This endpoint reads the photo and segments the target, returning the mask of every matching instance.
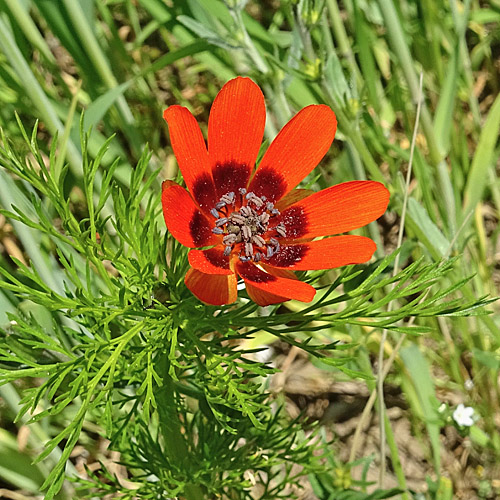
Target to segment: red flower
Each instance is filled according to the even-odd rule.
[[[333,186],[317,193],[294,188],[324,157],[334,138],[337,123],[334,112],[326,105],[310,105],[300,111],[288,122],[268,148],[258,166],[254,169],[263,136],[266,115],[264,97],[258,86],[251,79],[239,77],[228,82],[218,94],[211,109],[208,125],[208,150],[196,120],[186,108],[176,105],[165,110],[164,117],[168,124],[172,147],[189,192],[171,180],[163,182],[162,203],[167,228],[178,241],[189,248],[212,247],[204,250],[191,249],[188,256],[191,267],[185,278],[186,286],[203,302],[215,305],[229,304],[237,300],[237,274],[244,280],[248,294],[257,304],[267,305],[293,299],[310,303],[316,293],[314,287],[297,279],[292,271],[326,269],[369,261],[377,247],[369,237],[345,235],[313,241],[314,238],[342,233],[365,225],[381,216],[386,209],[390,194],[381,183],[369,181],[352,181]]]

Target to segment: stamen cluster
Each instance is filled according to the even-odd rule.
[[[215,227],[211,230],[216,234],[223,235],[224,255],[229,256],[238,244],[240,249],[239,256],[240,260],[244,262],[251,261],[258,262],[264,259],[268,259],[280,250],[280,244],[277,238],[286,236],[286,229],[283,222],[271,227],[272,222],[280,213],[264,195],[260,197],[244,188],[240,188],[238,192],[239,210],[236,210],[237,196],[234,192],[229,192],[222,196],[210,212],[216,218]]]

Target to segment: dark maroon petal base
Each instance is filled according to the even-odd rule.
[[[204,246],[213,238],[212,228],[209,222],[205,216],[198,210],[192,214],[193,215],[189,223],[189,228],[190,234],[196,246]]]
[[[292,206],[282,212],[279,221],[284,224],[286,232],[286,237],[290,239],[296,239],[301,237],[307,233],[308,227],[308,218],[303,207],[301,206]]]
[[[304,258],[307,253],[309,248],[307,244],[299,244],[297,245],[282,246],[279,252],[274,255],[266,261],[266,264],[273,266],[280,267],[293,267],[293,265],[299,262]]]
[[[216,196],[213,182],[211,176],[207,173],[203,173],[197,177],[192,186],[192,196],[199,206],[207,212],[209,212],[211,208],[213,208],[216,202]]]
[[[255,193],[258,196],[266,196],[270,202],[274,202],[280,199],[285,194],[287,187],[286,179],[273,168],[263,166],[258,169],[252,181],[251,182],[248,190]]]
[[[260,269],[252,263],[248,262],[241,262],[241,261],[237,263],[237,271],[240,276],[246,280],[256,283],[266,283],[275,281],[278,279],[272,275],[267,273]]]
[[[230,192],[234,192],[237,193],[240,188],[245,188],[248,182],[251,170],[249,166],[245,164],[240,164],[233,162],[229,162],[224,164],[216,164],[213,168],[212,172],[214,183],[216,187],[218,198]]]

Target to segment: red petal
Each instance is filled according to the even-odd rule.
[[[263,291],[285,299],[294,299],[305,302],[310,302],[314,297],[316,290],[310,285],[298,280],[294,280],[280,277],[267,273],[252,263],[238,261],[236,264],[236,272],[244,279],[245,283]]]
[[[296,280],[298,279],[295,273],[295,272],[292,271],[288,269],[283,268],[279,268],[266,265],[262,260],[260,263],[259,261],[259,266],[263,268],[266,272],[275,276],[290,279]]]
[[[369,261],[376,249],[376,244],[370,239],[362,236],[350,235],[344,235],[306,243],[289,245],[282,245],[280,251],[266,261],[267,264],[279,268],[287,268],[293,270],[312,270],[329,269],[346,265],[363,263]]]
[[[182,187],[171,181],[164,181],[162,185],[162,202],[164,218],[168,229],[173,236],[182,244],[191,248],[218,244],[219,240],[212,231],[212,225],[208,220],[196,206],[188,192]]]
[[[204,273],[213,274],[226,275],[235,274],[230,268],[230,261],[229,256],[225,256],[223,252],[225,248],[221,245],[207,250],[191,250],[188,255],[189,262],[192,267]]]
[[[250,174],[254,167],[263,137],[266,115],[264,97],[258,86],[248,78],[238,77],[225,84],[215,99],[210,112],[208,127],[208,147],[214,182],[219,197],[231,191],[235,192],[242,187],[246,187]]]
[[[187,108],[175,105],[165,110],[163,116],[168,124],[171,144],[180,169],[187,186],[193,197],[202,209],[208,211],[215,206],[216,199],[208,153],[203,136],[196,120]]]
[[[248,281],[244,283],[249,296],[253,301],[259,305],[264,306],[272,304],[281,303],[291,299],[270,293],[254,286]],[[296,280],[298,280],[294,272],[287,269],[274,268],[266,265],[260,261],[259,266],[263,268],[267,272],[275,276]]]
[[[284,297],[264,291],[264,290],[253,285],[250,282],[246,281],[245,286],[248,295],[252,301],[261,306],[265,306],[285,302],[291,299]]]
[[[337,234],[361,227],[379,218],[386,210],[389,200],[389,191],[380,183],[372,181],[353,181],[336,185],[316,193],[282,211],[280,218],[285,226],[287,239],[308,238]]]
[[[329,149],[335,135],[337,124],[334,112],[327,105],[312,105],[302,109],[283,128],[274,140],[265,154],[249,187],[249,191],[252,191],[259,196],[265,195],[269,200],[274,201],[278,200],[304,179],[321,160]]]
[[[188,289],[199,299],[203,302],[212,305],[221,305],[230,304],[236,301],[237,297],[237,280],[235,274],[227,275],[206,274],[194,269],[189,269],[185,277],[185,283]]]
[[[283,197],[275,204],[275,208],[280,211],[284,210],[293,204],[298,202],[311,195],[314,194],[314,191],[309,189],[294,189]]]

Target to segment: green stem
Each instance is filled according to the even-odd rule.
[[[62,0],[78,37],[89,58],[101,79],[108,89],[116,88],[119,84],[112,71],[100,45],[93,32],[79,3],[72,0]],[[132,125],[134,122],[134,117],[123,95],[120,95],[116,100],[116,105],[122,119],[126,125]],[[136,153],[142,150],[142,144],[136,133],[128,127],[123,127],[131,146],[135,149]]]
[[[362,76],[355,59],[352,49],[352,43],[350,42],[344,27],[336,0],[327,0],[327,7],[332,27],[337,44],[341,52],[340,56],[346,58],[352,73],[355,76],[358,86],[361,86],[362,80]]]
[[[6,5],[10,12],[17,22],[19,27],[33,46],[38,49],[43,56],[51,65],[55,65],[56,61],[49,48],[46,41],[40,33],[36,25],[30,16],[27,9],[23,7],[23,2],[19,2],[18,0],[5,0]]]
[[[310,33],[304,24],[303,20],[298,10],[295,17],[298,30],[303,45],[306,56],[310,61],[313,64],[316,58],[314,49],[312,45],[311,36],[310,38]]]
[[[407,488],[405,476],[402,467],[401,462],[399,458],[398,447],[388,418],[386,413],[384,413],[384,417],[385,431],[387,441],[391,455],[391,459],[393,468],[398,482],[399,487],[405,491],[402,495],[402,500],[410,500],[407,491],[406,493]],[[378,418],[381,418],[380,414]]]
[[[244,46],[248,55],[252,60],[258,70],[263,74],[267,74],[269,70],[268,66],[265,60],[263,59],[248,33],[244,23],[240,7],[236,7],[229,10],[237,27],[240,31],[243,36],[243,40]]]
[[[323,40],[326,48],[326,52],[329,54],[335,51],[335,47],[333,41],[330,28],[327,17],[324,12],[321,21],[321,27]]]
[[[156,400],[158,403],[158,409],[160,428],[164,444],[164,450],[171,463],[175,464],[184,465],[183,470],[187,470],[189,466],[189,462],[190,458],[188,446],[182,434],[181,428],[175,395],[175,385],[174,381],[169,373],[169,362],[166,356],[162,356],[158,361],[158,373],[162,373],[163,385],[156,392]],[[202,500],[204,497],[201,487],[195,484],[187,483],[184,488],[183,497],[187,500]]]
[[[397,13],[392,0],[379,0],[379,6],[386,25],[389,43],[399,62],[410,91],[414,104],[418,105],[420,97],[418,78],[413,65],[413,61],[401,27]],[[456,219],[455,206],[453,194],[453,188],[446,163],[443,160],[443,154],[440,150],[436,137],[434,126],[429,111],[424,101],[422,102],[421,117],[422,128],[427,142],[431,164],[437,168],[439,184],[446,200],[445,204],[450,225],[451,234],[456,233]]]
[[[64,128],[49,100],[15,42],[12,33],[4,22],[0,17],[0,47],[18,76],[21,83],[32,102],[34,107],[52,135],[56,133],[64,134]],[[78,150],[71,140],[67,146],[67,157],[72,171],[78,177],[80,177],[81,163],[82,159]]]
[[[402,70],[415,106],[417,105],[419,97],[419,84],[417,75],[413,66],[413,61],[407,44],[392,0],[378,0],[379,6],[386,25],[389,42],[392,50],[395,54],[401,65]],[[433,124],[428,110],[424,102],[422,103],[421,118],[422,128],[426,137],[430,156],[433,165],[438,166],[442,159],[442,155],[439,150],[435,136]]]
[[[367,146],[359,130],[351,126],[347,117],[342,110],[337,108],[335,110],[340,126],[339,126],[349,142],[351,142],[354,148],[360,156],[372,179],[384,183],[385,179]]]

